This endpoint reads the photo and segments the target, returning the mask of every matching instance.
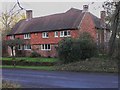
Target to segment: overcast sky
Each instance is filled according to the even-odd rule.
[[[46,0],[42,1],[44,0],[19,0],[21,4],[21,6],[25,8],[26,9],[32,9],[33,11],[33,15],[34,17],[38,17],[52,14],[65,12],[66,11],[70,9],[71,8],[83,9],[83,5],[88,5],[89,3],[89,11],[95,15],[99,17],[100,17],[100,11],[103,10],[102,5],[104,1],[107,1],[105,0],[101,0],[101,2],[98,0],[77,0],[78,1],[80,2],[76,2],[76,0],[65,0],[64,1],[62,0],[51,0],[51,2],[49,2]],[[10,10],[16,2],[16,0],[4,0],[2,3],[2,9],[0,6],[1,11],[0,9],[1,12],[7,9],[8,10]],[[91,4],[91,2],[96,2],[93,4]]]

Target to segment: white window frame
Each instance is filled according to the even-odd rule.
[[[31,46],[30,44],[30,46],[31,48],[28,48],[29,45],[24,45],[24,50],[31,50],[32,47]]]
[[[68,31],[60,31],[60,37],[68,37],[72,35],[68,33],[70,33],[70,31]],[[65,36],[65,32],[68,34],[66,35]]]
[[[30,39],[31,37],[30,33],[26,34],[24,34],[24,39]]]
[[[49,33],[47,32],[42,32],[42,38],[49,38]]]
[[[22,47],[22,45],[18,45],[18,50],[22,50],[23,45]],[[19,47],[20,47],[20,48],[19,49]]]
[[[58,37],[58,31],[55,31],[54,33],[54,37]]]
[[[48,51],[52,50],[51,49],[51,44],[45,44],[41,44],[41,50]],[[48,49],[48,45],[50,45],[50,49]],[[46,46],[47,45],[47,49],[45,48]]]
[[[12,35],[11,34],[10,39],[14,40],[15,39],[15,35]]]

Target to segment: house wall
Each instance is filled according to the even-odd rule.
[[[53,57],[59,56],[57,54],[56,48],[55,47],[59,44],[57,43],[65,37],[60,37],[60,31],[58,31],[58,37],[55,37],[54,35],[54,31],[50,31],[52,32],[49,32],[49,38],[42,38],[42,33],[41,32],[35,33],[31,33],[31,38],[30,39],[26,39],[26,44],[30,44],[32,47],[32,49],[30,50],[24,50],[25,56],[30,56],[31,52],[36,51],[34,52],[38,52],[41,56],[46,57],[50,57],[48,56]],[[79,35],[78,36],[79,30],[69,30],[71,35],[70,37],[75,38],[77,38]],[[50,44],[51,46],[51,50],[47,51],[43,50],[41,50],[41,46],[40,45],[43,44]],[[20,35],[15,35],[15,38],[19,38],[24,39],[24,35],[22,34]],[[10,36],[8,36],[7,39],[10,39]],[[9,51],[10,53],[10,50]]]
[[[51,50],[45,51],[47,50],[41,50],[41,46],[39,45],[32,45],[32,51],[36,51],[38,53],[43,57],[57,57],[58,56],[57,53],[56,48],[57,44],[51,44]]]
[[[31,36],[31,44],[56,44],[65,37],[60,37],[60,30],[58,33],[58,37],[54,37],[54,32],[49,32],[49,38],[42,38],[42,33],[39,33],[35,34],[37,33],[32,33]],[[78,37],[78,30],[69,30],[71,34],[71,37],[74,38]]]
[[[80,23],[80,28],[79,32],[81,33],[86,32],[90,33],[90,34],[95,40],[96,42],[97,40],[97,28],[96,30],[95,25],[91,16],[89,12],[86,12],[85,17],[84,15],[81,25]]]

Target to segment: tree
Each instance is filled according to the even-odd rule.
[[[6,40],[5,42],[5,38],[7,34],[7,32],[8,34],[10,30],[11,31],[13,26],[20,20],[23,19],[25,19],[25,15],[23,11],[24,10],[25,10],[21,5],[19,1],[17,0],[15,1],[17,1],[14,5],[9,11],[7,10],[3,11],[0,15],[0,23],[1,27],[0,25],[0,30],[2,33],[0,33],[1,34],[2,34],[2,51],[4,52],[3,55],[8,55],[6,54],[7,52],[7,48],[5,44]],[[19,8],[16,9],[17,5]]]
[[[23,45],[24,43],[24,39],[17,39],[19,38],[13,40],[11,39],[6,41],[6,45],[10,47],[12,51],[12,57],[14,57],[14,47],[16,49],[18,45]]]
[[[0,21],[2,25],[2,33],[3,31],[7,32],[11,30],[11,29],[19,20],[24,19],[25,19],[25,14],[21,11],[26,10],[19,4],[21,3],[17,0],[17,1],[13,7],[8,11],[8,10],[3,11],[0,16]],[[19,9],[16,9],[16,8],[18,4]]]
[[[107,12],[109,19],[110,24],[111,22],[110,26],[111,24],[111,30],[112,34],[110,39],[109,42],[109,56],[113,56],[113,55],[116,50],[118,55],[120,52],[119,46],[120,36],[120,1],[116,2],[105,2],[103,6],[104,8]],[[117,44],[117,48],[116,46]]]

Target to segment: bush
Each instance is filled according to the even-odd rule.
[[[76,62],[74,61],[84,60],[88,58],[90,58],[96,54],[96,49],[97,51],[96,45],[92,37],[87,33],[83,33],[79,38],[80,39],[66,38],[64,39],[59,42],[58,51],[58,55],[60,60],[61,60],[65,63]]]
[[[30,56],[31,57],[40,57],[42,56],[38,53],[34,51],[33,51]]]

